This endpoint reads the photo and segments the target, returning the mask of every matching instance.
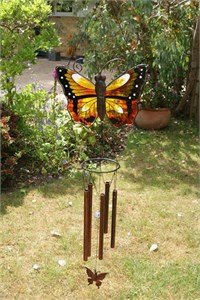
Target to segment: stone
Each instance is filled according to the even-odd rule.
[[[149,251],[152,252],[159,250],[158,249],[158,245],[156,244],[152,244]]]
[[[37,264],[34,264],[33,267],[34,270],[39,270],[40,268],[41,267]]]
[[[52,236],[55,237],[61,237],[61,235],[58,231],[54,230],[52,230],[51,233]]]
[[[58,264],[62,267],[64,267],[66,265],[66,261],[64,259],[60,259],[59,261],[58,259]]]

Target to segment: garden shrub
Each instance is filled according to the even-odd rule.
[[[2,105],[1,112],[0,124],[1,128],[1,176],[2,182],[14,175],[15,171],[15,167],[18,161],[22,154],[22,143],[21,136],[18,129],[17,128],[17,124],[19,121],[19,117],[4,105]]]
[[[113,127],[109,121],[97,122],[92,126],[88,128],[79,124],[74,124],[66,108],[66,101],[59,100],[56,95],[56,80],[55,85],[51,94],[43,90],[35,90],[34,85],[27,85],[20,93],[16,93],[13,105],[13,110],[19,117],[18,128],[23,138],[23,155],[28,157],[36,171],[45,174],[57,175],[69,173],[69,171],[73,169],[75,164],[80,162],[89,157],[95,157],[99,156],[112,157],[123,147],[120,135],[121,130]]]
[[[60,101],[56,98],[55,92],[49,93],[44,90],[35,90],[34,85],[27,85],[22,91],[21,93],[16,93],[13,108],[16,114],[20,116],[18,127],[23,136],[24,142],[24,154],[32,160],[32,165],[44,174],[58,175],[59,174],[68,172],[72,167],[74,162],[79,161],[88,157],[85,153],[88,145],[94,145],[96,140],[95,135],[92,130],[73,123],[66,108],[66,102]]]
[[[122,129],[114,128],[106,118],[103,122],[97,121],[89,128],[73,122],[66,108],[66,100],[60,100],[56,94],[56,89],[57,81],[56,81],[50,93],[42,89],[36,89],[35,85],[28,85],[20,92],[16,91],[13,99],[12,114],[8,110],[2,114],[1,122],[3,147],[2,148],[2,174],[12,179],[14,175],[14,168],[18,161],[18,177],[25,178],[23,174],[35,175],[39,174],[56,176],[69,174],[76,169],[76,165],[88,158],[95,157],[114,157],[123,147]]]
[[[38,50],[41,49],[46,51],[54,48],[59,45],[59,38],[53,24],[49,19],[51,12],[51,7],[46,0],[1,0],[0,21],[0,32],[2,44],[1,53],[1,62],[0,66],[1,76],[1,88],[4,92],[4,97],[8,105],[12,106],[15,94],[15,82],[16,76],[22,74],[23,70],[26,69],[29,63],[35,63]],[[41,34],[36,34],[38,30]]]
[[[70,125],[68,126],[69,121],[66,110],[62,109],[62,103],[58,103],[53,99],[49,93],[44,90],[35,90],[33,85],[29,85],[24,88],[22,92],[16,94],[16,98],[13,104],[14,111],[20,116],[19,129],[22,133],[24,138],[24,151],[32,160],[34,167],[41,165],[38,171],[40,171],[45,174],[50,173],[56,174],[62,171],[68,165],[72,142],[70,132],[72,132]],[[68,133],[67,139],[64,138],[67,131]]]

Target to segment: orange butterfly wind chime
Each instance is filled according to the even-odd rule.
[[[68,102],[67,107],[73,121],[89,127],[99,118],[102,122],[106,116],[114,126],[118,127],[124,125],[132,125],[136,116],[138,103],[145,80],[146,70],[146,65],[141,64],[125,72],[106,86],[106,76],[103,76],[101,73],[95,76],[95,84],[77,72],[67,67],[61,66],[56,67],[56,71],[58,80],[61,85]],[[101,261],[103,258],[104,234],[108,233],[109,209],[110,188],[112,183],[114,183],[112,195],[112,203],[111,232],[110,247],[115,248],[116,217],[117,205],[116,174],[121,165],[115,160],[104,158],[92,158],[83,162],[84,180],[85,185],[84,196],[84,227],[83,260],[86,262],[91,255],[92,243],[92,219],[93,199],[94,189],[96,189],[100,200],[98,204],[98,211],[94,214],[98,220],[96,255],[96,265],[97,263],[97,256]],[[102,281],[105,277],[107,273],[98,273],[95,266],[94,272],[86,267],[86,271],[88,276],[88,284],[95,282],[99,289]],[[101,193],[97,191],[101,189],[101,183],[97,186],[94,174],[96,174],[103,177],[104,185],[104,191]],[[105,180],[105,174],[111,174],[110,180]]]

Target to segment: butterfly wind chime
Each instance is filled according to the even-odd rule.
[[[136,116],[138,103],[145,80],[146,70],[146,65],[141,64],[125,72],[106,86],[106,77],[100,73],[95,76],[95,84],[74,70],[67,67],[61,66],[56,67],[57,76],[68,102],[67,108],[73,121],[89,127],[99,118],[102,123],[106,115],[114,126],[118,127],[124,125],[132,125]],[[103,280],[108,273],[100,273],[96,271],[97,259],[103,260],[104,235],[108,233],[109,211],[109,203],[111,184],[115,185],[112,192],[112,203],[111,230],[110,247],[115,248],[116,221],[117,201],[116,179],[117,171],[120,167],[119,163],[115,160],[104,158],[92,158],[83,162],[82,166],[84,175],[84,227],[83,260],[86,262],[91,255],[92,249],[92,223],[94,201],[93,200],[94,190],[97,190],[98,200],[98,209],[94,215],[98,221],[97,229],[96,248],[96,265],[93,271],[86,267],[86,271],[88,276],[88,285],[95,283],[98,288],[99,288]],[[105,175],[110,175],[109,180],[105,180]],[[104,185],[103,192],[100,191],[102,187],[101,180]],[[96,180],[95,175],[98,175],[100,180]],[[108,162],[109,167],[105,166]]]

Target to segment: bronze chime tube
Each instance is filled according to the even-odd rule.
[[[84,247],[83,256],[83,260],[86,261],[88,260],[89,253],[88,248],[89,241],[88,240],[88,228],[89,222],[88,217],[89,205],[88,205],[89,203],[88,198],[89,200],[88,195],[88,191],[89,190],[85,189],[84,194],[84,245],[83,249]]]
[[[91,246],[92,230],[92,197],[93,189],[93,185],[94,184],[90,183],[88,185],[88,256],[91,256]]]
[[[99,235],[99,260],[102,260],[103,258],[103,249],[104,233],[104,227],[105,211],[105,194],[102,193],[100,196],[100,218]]]
[[[115,189],[113,190],[112,201],[112,216],[111,233],[111,248],[114,248],[115,246],[115,241],[116,225],[116,217],[117,201],[117,190]]]
[[[104,233],[108,233],[108,223],[109,207],[109,196],[110,186],[110,182],[106,182],[105,185],[105,213],[104,228]]]

